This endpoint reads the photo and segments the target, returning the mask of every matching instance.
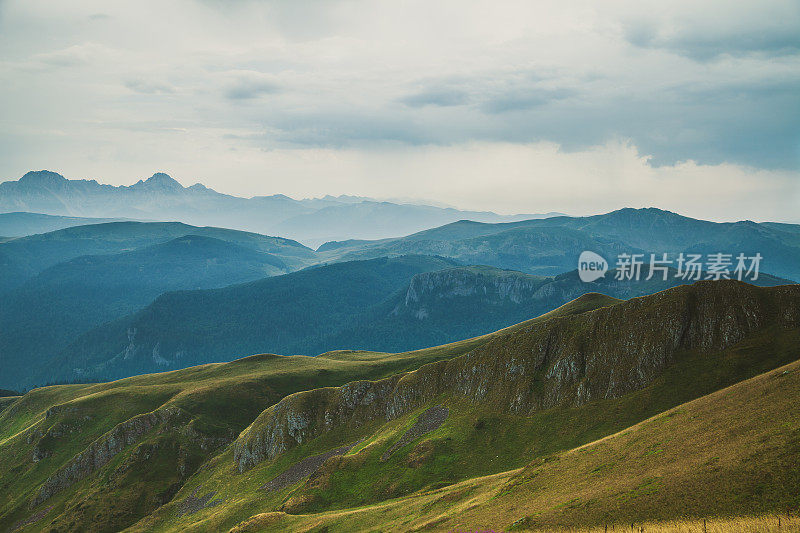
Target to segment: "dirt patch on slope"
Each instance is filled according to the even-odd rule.
[[[269,492],[277,491],[296,483],[316,472],[326,460],[332,457],[344,455],[364,439],[360,440],[348,445],[317,455],[305,458],[292,466],[262,486],[261,488]]]
[[[12,532],[39,521],[54,507],[52,505],[35,513],[26,519],[18,521],[13,525],[9,531]]]
[[[429,409],[422,413],[412,427],[408,429],[397,442],[384,452],[381,457],[381,461],[387,461],[396,450],[409,443],[415,439],[440,427],[446,419],[449,414],[449,408],[442,406],[436,406]]]
[[[193,491],[191,495],[186,498],[178,504],[178,516],[191,515],[203,509],[213,507],[223,502],[219,499],[213,499],[216,494],[216,491],[207,492],[204,496],[196,496],[202,487],[198,487]]]

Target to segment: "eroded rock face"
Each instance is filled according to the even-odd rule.
[[[430,298],[445,299],[462,296],[470,296],[477,295],[491,297],[499,301],[508,300],[518,304],[527,298],[531,297],[542,284],[541,280],[510,271],[504,272],[492,268],[492,275],[484,275],[480,272],[467,268],[456,268],[418,274],[413,277],[406,294],[405,305],[410,306],[421,303]]]
[[[338,388],[317,389],[290,395],[262,413],[234,444],[234,461],[241,472],[342,424],[357,426],[378,419],[387,421],[406,414],[444,393],[500,411],[524,414],[556,406],[578,406],[593,400],[617,397],[648,385],[685,350],[706,352],[724,349],[767,326],[800,328],[800,286],[786,286],[763,289],[737,282],[699,282],[575,316],[553,319],[496,339],[460,357],[426,365],[415,371],[374,382],[360,380]]]
[[[404,297],[390,313],[394,316],[412,316],[420,321],[450,313],[448,307],[455,301],[460,301],[466,298],[479,301],[485,306],[529,306],[534,302],[539,302],[538,292],[547,279],[489,267],[460,267],[418,274],[413,277]]]
[[[167,407],[148,413],[139,415],[117,425],[104,435],[95,441],[45,481],[29,504],[32,509],[58,492],[87,477],[105,465],[126,447],[135,443],[155,427],[162,424],[176,423],[186,418],[185,413],[175,407]]]

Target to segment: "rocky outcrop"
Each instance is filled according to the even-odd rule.
[[[528,309],[541,303],[535,294],[551,279],[496,268],[480,266],[468,266],[418,274],[413,277],[404,296],[392,309],[390,316],[411,316],[419,320],[439,320],[450,315],[454,301],[458,301],[460,306],[466,300],[471,302],[465,306],[471,308],[478,306],[485,309]]]
[[[517,304],[528,298],[544,283],[544,279],[512,271],[508,271],[487,267],[462,267],[418,274],[413,277],[409,285],[404,302],[406,306],[410,306],[421,303],[430,298],[443,299],[448,299],[460,296],[471,296],[476,295],[495,298],[499,301],[508,300]]]
[[[45,481],[29,504],[32,509],[58,492],[87,477],[105,465],[125,448],[137,442],[147,433],[159,425],[174,424],[187,421],[188,417],[182,410],[176,407],[168,406],[145,414],[139,415],[117,425],[101,437],[96,440]]]
[[[578,406],[593,400],[616,397],[647,386],[686,351],[710,352],[723,349],[766,327],[800,328],[800,285],[760,288],[733,281],[722,281],[684,286],[578,315],[552,319],[497,338],[460,357],[423,366],[415,371],[377,381],[357,381],[338,388],[319,389],[290,395],[263,412],[234,442],[234,461],[241,472],[262,461],[270,459],[339,425],[357,427],[375,420],[391,420],[408,413],[445,394],[502,412],[524,414],[556,406]]]

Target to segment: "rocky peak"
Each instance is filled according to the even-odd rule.
[[[154,174],[145,181],[140,180],[132,187],[140,189],[167,192],[174,192],[181,191],[185,188],[181,184],[166,173],[159,172]]]
[[[19,179],[20,184],[37,187],[45,187],[62,186],[68,183],[68,180],[63,176],[55,172],[44,170],[32,171],[28,172]]]

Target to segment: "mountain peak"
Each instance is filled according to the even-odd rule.
[[[179,182],[167,174],[162,172],[157,172],[145,181],[141,180],[134,185],[134,187],[140,187],[150,189],[165,191],[177,191],[185,189]]]
[[[41,170],[39,171],[32,171],[28,172],[19,179],[19,182],[32,185],[59,185],[68,181],[65,177],[55,172],[47,170]]]

